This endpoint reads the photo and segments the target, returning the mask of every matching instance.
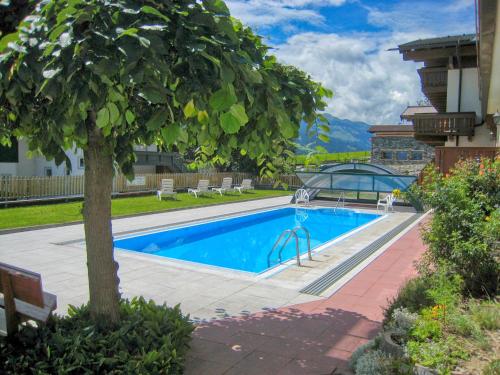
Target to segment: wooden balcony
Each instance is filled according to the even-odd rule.
[[[446,67],[434,67],[430,68],[422,68],[418,70],[421,82],[422,91],[434,107],[440,112],[444,112],[446,109],[447,85],[448,71]]]
[[[446,67],[435,67],[433,68],[422,68],[418,70],[420,77],[423,90],[433,91],[438,90],[442,91],[442,90],[446,91],[447,85],[448,71]]]
[[[472,137],[474,134],[476,116],[475,112],[461,112],[459,113],[431,113],[415,114],[413,121],[415,134],[415,138],[424,142],[435,145],[444,144],[448,136],[465,136]]]
[[[177,153],[171,152],[165,152],[143,151],[135,151],[137,158],[136,165],[164,166],[169,168],[173,172],[180,172],[185,169],[182,158]]]

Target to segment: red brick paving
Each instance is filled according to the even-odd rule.
[[[425,248],[419,234],[419,226],[415,226],[329,298],[258,313],[243,317],[237,317],[200,324],[195,330],[186,370],[187,374],[218,375],[222,374],[255,375],[337,374],[348,373],[347,364],[351,354],[356,348],[375,336],[380,328],[383,317],[383,310],[388,300],[395,296],[400,286],[409,278],[415,276],[414,262],[419,259]]]

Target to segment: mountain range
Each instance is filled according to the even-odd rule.
[[[316,133],[308,137],[305,123],[301,127],[297,141],[301,145],[311,147],[318,145],[324,146],[329,153],[361,151],[367,151],[371,149],[371,144],[370,140],[371,136],[367,129],[372,125],[362,122],[345,119],[341,119],[328,114],[324,114],[328,120],[330,125],[329,141],[326,143],[318,139]],[[297,150],[297,153],[304,153],[304,151]]]

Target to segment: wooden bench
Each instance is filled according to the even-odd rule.
[[[43,291],[42,287],[41,276],[39,274],[0,262],[0,293],[4,293],[0,298],[0,307],[5,310],[6,331],[8,336],[17,332],[20,323],[30,320],[45,323],[57,306],[57,299],[55,295]]]

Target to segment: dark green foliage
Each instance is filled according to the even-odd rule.
[[[0,339],[0,368],[7,374],[32,374],[35,368],[37,374],[181,374],[193,326],[181,313],[178,306],[171,308],[155,305],[152,301],[148,302],[141,298],[130,301],[122,301],[120,305],[121,321],[118,327],[100,326],[91,321],[88,307],[70,308],[68,317],[55,317],[48,325],[37,328],[26,326],[8,342],[5,338]]]
[[[428,292],[432,285],[430,277],[419,276],[419,277],[409,280],[399,291],[397,297],[390,302],[384,313],[384,324],[388,322],[391,318],[395,309],[405,307],[409,312],[418,313],[423,308],[428,307],[433,305],[434,301],[429,295]]]
[[[497,255],[500,236],[500,160],[493,161],[485,159],[479,162],[475,161],[470,161],[459,163],[449,176],[442,176],[430,170],[421,192],[426,204],[434,209],[432,220],[424,234],[424,238],[430,249],[426,252],[424,268],[431,269],[433,264],[446,263],[452,272],[456,273],[462,277],[465,283],[465,292],[478,296],[488,295],[493,296],[497,294],[500,271],[500,265]]]
[[[6,145],[4,146],[0,144],[0,162],[13,163],[17,163],[19,159],[18,150],[18,143],[17,139],[13,138],[10,142],[10,145]]]
[[[32,0],[2,0],[0,3],[0,36],[12,33],[16,31],[19,24],[21,20],[31,12],[35,8],[36,1]]]

